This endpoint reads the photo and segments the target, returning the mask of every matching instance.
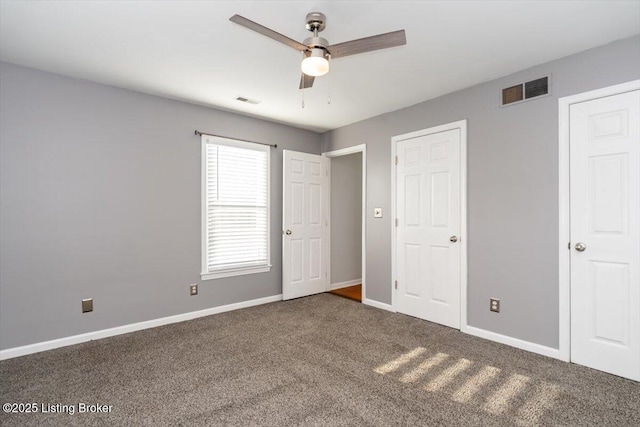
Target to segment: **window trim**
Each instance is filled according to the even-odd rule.
[[[268,272],[272,269],[271,258],[271,186],[271,160],[270,147],[255,143],[202,134],[201,139],[201,243],[201,280],[207,280],[259,273]],[[266,210],[267,216],[267,257],[266,264],[253,265],[242,267],[231,267],[221,268],[214,271],[209,271],[207,263],[207,200],[206,196],[207,192],[206,184],[207,164],[207,160],[206,151],[207,143],[212,143],[226,146],[242,148],[266,152],[267,188]]]

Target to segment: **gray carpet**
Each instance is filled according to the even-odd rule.
[[[430,426],[453,425],[500,426],[528,425],[571,426],[640,426],[640,383],[573,365],[463,334],[454,330],[417,319],[376,309],[333,295],[323,294],[291,301],[279,302],[12,359],[0,362],[0,402],[30,402],[73,405],[76,413],[0,414],[1,425],[128,425],[325,426]],[[112,405],[111,413],[98,414],[76,412],[80,403]]]

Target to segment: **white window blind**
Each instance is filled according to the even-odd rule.
[[[269,147],[245,142],[203,135],[203,278],[212,278],[266,271],[270,268],[269,261]]]

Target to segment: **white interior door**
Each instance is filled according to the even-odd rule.
[[[635,91],[570,105],[570,136],[571,308],[571,361],[631,379],[640,380],[640,138],[640,91]]]
[[[284,177],[283,182],[283,299],[295,298],[327,291],[328,287],[328,238],[327,210],[328,202],[328,159],[319,155],[283,150]]]
[[[460,308],[461,256],[460,241],[461,221],[461,130],[457,128],[397,141],[396,192],[396,276],[397,282],[396,309],[400,312],[455,328],[460,328]]]

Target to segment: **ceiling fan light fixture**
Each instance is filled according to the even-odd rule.
[[[319,12],[310,12],[306,18],[306,27],[313,35],[301,43],[255,22],[236,14],[229,18],[232,22],[263,35],[303,53],[303,57],[301,65],[302,75],[298,89],[306,89],[312,87],[315,77],[322,76],[328,73],[330,60],[382,49],[405,45],[406,37],[404,29],[335,44],[331,44],[325,39],[317,35],[326,28],[326,16]]]
[[[316,77],[324,75],[329,72],[329,62],[326,56],[324,49],[319,48],[311,49],[310,55],[306,57],[302,60],[301,67],[302,72],[306,75]]]

